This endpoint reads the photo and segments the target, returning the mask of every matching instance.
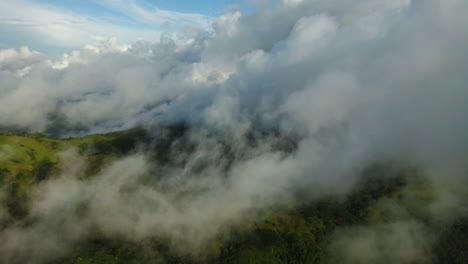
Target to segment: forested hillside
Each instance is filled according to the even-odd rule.
[[[323,196],[313,200],[306,198],[308,190],[299,190],[284,198],[285,202],[275,206],[266,206],[232,222],[226,221],[221,229],[195,247],[182,241],[162,232],[133,238],[114,232],[107,232],[91,224],[90,228],[95,230],[70,241],[71,247],[55,256],[45,257],[45,263],[468,263],[468,219],[461,215],[445,222],[431,216],[431,207],[437,198],[434,187],[418,168],[389,162],[371,165],[359,172],[359,179],[350,191],[342,194]],[[145,152],[156,166],[151,170],[156,170],[185,163],[173,157],[192,154],[197,147],[191,144],[185,137],[187,126],[179,125],[166,128],[155,137],[142,130],[133,130],[116,133],[58,140],[39,135],[0,135],[0,178],[2,193],[1,229],[5,232],[13,228],[25,230],[36,225],[41,215],[40,209],[31,207],[44,189],[38,188],[43,183],[67,176],[69,164],[64,164],[63,157],[72,151],[83,159],[84,164],[75,172],[80,181],[93,181],[111,163],[125,156],[139,152]],[[73,214],[73,219],[86,219],[93,201],[91,200],[65,212]],[[294,139],[277,138],[277,148],[287,155],[295,150]],[[12,263],[26,263],[29,252],[23,250],[23,254],[11,257]],[[141,184],[151,186],[154,177],[161,177],[154,171],[143,178]],[[209,233],[213,227],[207,222],[203,227]],[[57,226],[49,232],[60,232],[61,227]],[[225,145],[225,152],[229,153],[230,146]],[[36,238],[39,243],[49,243]],[[202,163],[197,170],[204,170]],[[252,145],[257,140],[252,136]],[[56,225],[67,225],[58,221]]]

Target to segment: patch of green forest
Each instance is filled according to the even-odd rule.
[[[295,205],[287,208],[265,208],[253,222],[245,225],[236,225],[209,243],[201,254],[182,253],[174,249],[163,239],[157,237],[137,242],[129,242],[117,237],[108,237],[99,234],[79,243],[69,255],[53,262],[58,263],[215,263],[395,263],[395,258],[381,258],[377,260],[362,253],[362,258],[350,258],[345,254],[336,253],[343,248],[335,241],[338,235],[348,232],[353,236],[359,236],[359,232],[355,233],[348,231],[371,227],[378,248],[387,246],[379,241],[380,237],[390,236],[395,224],[417,221],[431,241],[424,241],[422,248],[425,258],[413,258],[413,263],[468,263],[468,219],[461,217],[446,225],[440,225],[428,216],[427,209],[434,197],[433,187],[417,169],[393,164],[376,164],[362,171],[359,183],[347,195],[326,197],[306,203],[298,192]],[[181,138],[186,128],[182,126],[169,127],[155,144],[144,130],[133,130],[108,134],[58,140],[39,135],[0,135],[0,185],[6,192],[4,203],[9,217],[0,225],[0,230],[27,217],[29,193],[34,186],[52,177],[59,177],[62,161],[59,153],[73,146],[86,160],[84,177],[92,177],[100,171],[104,164],[142,148],[151,148],[153,160],[163,163],[171,163],[170,155],[176,140]],[[183,147],[190,150],[189,145]]]

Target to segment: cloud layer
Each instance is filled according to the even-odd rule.
[[[277,197],[289,189],[306,189],[312,198],[325,194],[341,193],[353,186],[355,173],[373,162],[383,160],[401,161],[425,168],[434,182],[441,183],[439,203],[434,205],[434,216],[448,209],[467,212],[462,202],[467,191],[452,187],[466,183],[466,165],[468,134],[468,91],[466,84],[468,33],[465,15],[468,4],[461,0],[394,1],[329,1],[282,1],[278,6],[249,15],[236,11],[217,18],[213,23],[214,33],[190,28],[177,40],[164,35],[158,43],[141,41],[128,45],[119,45],[113,40],[98,46],[88,46],[57,60],[26,49],[0,51],[0,124],[4,129],[17,128],[35,132],[49,132],[59,120],[66,129],[57,136],[114,130],[170,122],[183,122],[221,132],[247,154],[225,173],[214,165],[196,177],[172,170],[175,188],[195,189],[200,186],[209,190],[181,204],[174,204],[171,192],[162,194],[153,188],[137,184],[138,175],[148,173],[144,156],[129,157],[115,164],[89,183],[70,176],[43,185],[48,194],[37,200],[32,213],[40,219],[37,225],[26,232],[12,229],[3,234],[8,242],[2,250],[12,252],[47,228],[42,226],[66,219],[56,219],[55,209],[77,207],[80,203],[90,201],[89,218],[84,218],[79,226],[66,226],[67,240],[80,239],[91,227],[136,238],[158,232],[180,240],[177,230],[201,239],[198,227],[212,224],[215,235],[220,226],[241,216],[246,211],[278,203]],[[405,231],[419,232],[420,224],[409,221],[393,226],[347,230],[343,233],[362,234],[355,247],[373,246],[384,235],[391,246],[402,249],[396,260],[418,261],[419,254],[404,251],[396,241],[403,239],[412,246],[418,243],[417,237],[405,237]],[[294,154],[285,156],[267,147],[252,147],[242,139],[250,130],[275,129],[283,135],[296,135],[300,140]],[[219,157],[204,149],[197,153],[211,164],[218,164]],[[198,134],[193,134],[193,140],[203,145],[211,142]],[[337,244],[350,242],[348,236],[337,235]],[[50,239],[51,243],[62,243],[64,237]],[[129,196],[120,191],[128,187]],[[190,226],[182,219],[192,219]],[[119,208],[111,207],[119,200]],[[376,255],[369,254],[370,263]]]
[[[97,46],[89,46],[56,60],[27,49],[0,51],[0,66],[2,81],[0,88],[0,125],[5,128],[12,127],[37,132],[47,131],[57,115],[63,117],[73,132],[108,131],[163,121],[201,122],[226,128],[276,124],[280,123],[282,129],[300,131],[315,139],[326,130],[332,130],[355,141],[380,142],[373,147],[384,146],[382,152],[388,152],[387,147],[393,146],[392,152],[427,156],[433,153],[453,152],[455,156],[464,151],[459,142],[464,142],[467,128],[464,124],[466,94],[464,72],[465,66],[464,49],[467,35],[460,12],[466,5],[459,1],[436,2],[384,1],[358,1],[354,3],[311,1],[287,1],[273,10],[261,11],[254,15],[244,15],[237,11],[218,18],[214,23],[215,34],[192,30],[176,41],[165,34],[158,43],[140,41],[130,45],[118,45],[114,39]]]

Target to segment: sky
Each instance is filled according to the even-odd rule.
[[[87,44],[92,44],[113,37],[124,43],[130,43],[140,39],[154,41],[159,39],[161,33],[166,32],[176,33],[188,26],[193,27],[210,28],[214,18],[226,12],[229,8],[242,6],[243,0],[219,0],[215,1],[207,0],[189,1],[177,0],[173,1],[165,0],[85,0],[81,1],[63,0],[20,0],[16,1],[0,0],[0,48],[13,48],[24,46],[48,54],[58,54],[82,47]]]

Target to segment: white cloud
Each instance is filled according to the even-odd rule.
[[[219,165],[224,161],[217,154],[223,147],[194,132],[187,136],[202,146],[188,163],[193,167],[179,169],[170,180],[160,182],[178,190],[204,186],[210,190],[190,200],[184,210],[174,210],[168,197],[147,186],[136,186],[134,200],[124,200],[115,189],[139,176],[139,168],[120,175],[121,167],[131,169],[128,162],[146,168],[141,157],[116,165],[94,180],[107,191],[96,206],[107,209],[117,225],[107,226],[106,232],[143,235],[159,232],[155,223],[169,228],[174,226],[171,216],[177,219],[176,225],[186,227],[184,219],[197,220],[189,231],[198,240],[198,227],[215,222],[221,226],[244,211],[278,203],[287,194],[285,190],[301,190],[313,197],[346,191],[354,183],[356,171],[376,161],[401,161],[419,166],[429,171],[448,167],[454,176],[447,180],[445,173],[436,173],[438,181],[446,183],[433,210],[439,212],[450,210],[467,211],[460,197],[466,197],[466,189],[451,186],[466,186],[466,158],[468,154],[468,90],[466,84],[468,33],[465,10],[468,4],[465,0],[389,1],[359,1],[318,0],[304,1],[251,15],[236,12],[221,17],[214,22],[214,35],[198,30],[181,42],[164,36],[156,43],[140,41],[128,46],[111,42],[87,47],[66,56],[59,62],[45,56],[37,56],[27,49],[1,51],[2,65],[0,72],[0,126],[17,126],[34,131],[46,131],[51,122],[47,115],[52,112],[62,114],[70,127],[79,125],[88,128],[88,132],[102,132],[144,124],[184,121],[221,132],[233,149],[235,165],[226,173],[227,182],[221,182]],[[412,255],[397,243],[400,239],[419,250],[419,241],[400,233],[392,235],[393,230],[419,230],[419,225],[410,223],[403,223],[402,229],[392,226],[350,231],[350,236],[363,233],[355,248],[372,248],[381,236],[389,238],[389,245],[398,249],[397,259],[418,260],[419,254]],[[267,138],[256,147],[243,138],[247,131],[258,129],[261,134],[271,128],[281,134],[297,135],[297,148],[290,156],[273,151],[272,144]],[[63,202],[61,190],[53,188],[56,192],[42,192],[46,195],[38,203],[53,212],[57,208],[53,194]],[[163,211],[151,215],[134,210],[141,200],[144,209],[152,208],[153,200],[162,201]],[[199,159],[214,165],[194,177],[186,177]],[[95,187],[74,179],[69,202],[74,203],[74,187],[93,193]],[[140,217],[119,218],[121,211],[114,201],[121,201],[127,215]],[[345,244],[351,241],[346,234],[338,240]],[[107,222],[108,218],[96,210],[100,221]],[[124,221],[133,219],[143,219],[135,224]],[[374,262],[375,252],[370,252],[369,261]],[[27,72],[17,74],[23,67],[30,67]],[[178,239],[181,233],[169,234]]]
[[[140,5],[134,0],[102,0],[97,2],[107,7],[109,7],[133,19],[133,20],[152,25],[163,25],[175,27],[192,26],[207,28],[211,26],[212,18],[205,15],[193,13],[185,13],[154,8],[146,8]]]
[[[13,44],[37,46],[48,51],[59,48],[66,49],[77,48],[87,44],[94,43],[113,37],[117,37],[121,41],[129,43],[141,39],[157,41],[163,31],[176,31],[185,26],[196,26],[204,28],[209,28],[211,19],[205,15],[180,13],[164,10],[149,11],[132,1],[107,1],[106,5],[112,3],[111,8],[115,8],[124,15],[107,16],[93,16],[85,14],[76,13],[45,4],[40,4],[31,0],[20,0],[16,1],[0,1],[0,33],[6,37],[0,43],[3,47]]]

